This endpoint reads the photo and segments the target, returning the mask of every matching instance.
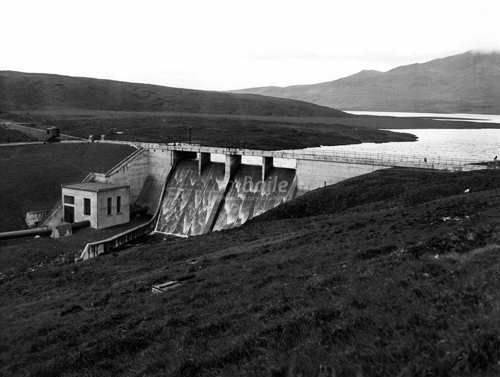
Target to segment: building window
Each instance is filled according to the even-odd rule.
[[[121,213],[121,196],[117,196],[117,213]]]
[[[64,195],[64,203],[66,204],[70,204],[74,205],[74,196],[72,196]]]
[[[112,198],[107,198],[107,214],[110,215],[112,214]]]
[[[88,198],[84,198],[84,215],[89,216],[91,215],[91,200]]]

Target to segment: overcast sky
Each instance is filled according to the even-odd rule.
[[[140,1],[112,0],[59,1],[51,0],[0,0],[0,70],[48,73],[110,79],[206,90],[226,90],[262,86],[283,86],[331,81],[367,69],[386,71],[401,65],[427,61],[476,49],[500,51],[500,0],[329,0],[261,0],[144,0]]]

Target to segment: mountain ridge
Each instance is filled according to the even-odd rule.
[[[500,114],[500,53],[484,53],[469,51],[458,55],[435,59],[424,63],[417,63],[396,67],[386,72],[371,70],[363,70],[350,76],[331,81],[307,85],[296,85],[284,87],[258,87],[231,91],[235,93],[251,93],[300,100],[344,110],[387,111],[432,112],[452,113],[456,112],[471,113]]]

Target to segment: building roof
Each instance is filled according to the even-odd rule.
[[[97,192],[107,191],[111,191],[124,188],[129,188],[129,185],[116,185],[107,183],[93,182],[84,182],[80,183],[66,184],[61,185],[62,188],[66,188],[70,189],[86,191]]]

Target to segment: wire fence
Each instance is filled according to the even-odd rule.
[[[308,159],[332,161],[347,162],[356,162],[375,164],[393,164],[398,166],[405,165],[440,165],[463,166],[476,164],[482,161],[470,159],[442,157],[426,157],[415,155],[401,155],[378,153],[353,152],[341,151],[322,150],[320,151],[286,151],[281,155],[299,159]]]

